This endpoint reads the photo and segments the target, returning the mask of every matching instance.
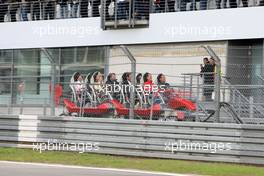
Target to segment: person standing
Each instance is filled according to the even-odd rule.
[[[215,65],[212,61],[210,62],[208,58],[204,58],[203,60],[204,64],[202,65],[201,66],[201,72],[200,70],[201,75],[203,78],[203,82],[204,86],[203,93],[205,101],[212,101],[212,94],[214,90],[214,71]]]
[[[78,10],[80,4],[79,0],[72,0],[71,3],[71,17],[75,18],[79,17]]]
[[[248,0],[242,0],[243,7],[248,7]]]
[[[99,17],[100,15],[99,10],[100,0],[93,0],[92,3],[92,17]]]
[[[0,22],[4,22],[5,16],[8,10],[7,0],[0,0]]]
[[[103,9],[104,11],[105,16],[106,20],[110,20],[109,7],[112,2],[116,2],[115,1],[109,0],[105,0],[105,9]]]
[[[223,8],[224,8],[228,7],[226,6],[227,2],[227,0],[216,0],[216,7],[217,9],[221,9],[221,4],[223,1]]]
[[[51,1],[47,1],[45,4],[45,9],[44,7],[45,11],[45,15],[44,13],[45,20],[52,19],[56,18],[55,17],[55,2]]]
[[[88,17],[88,10],[89,0],[81,0],[80,5],[80,13],[82,18],[84,18]]]
[[[60,6],[60,15],[61,13],[60,17],[63,19],[63,18],[67,18],[68,16],[68,11],[67,0],[57,0],[57,2]]]
[[[216,5],[217,9],[221,9],[221,2],[223,1],[223,8],[227,8],[226,3],[227,5],[227,0],[220,0],[216,0]],[[236,0],[229,0],[229,7],[232,8],[237,8],[237,4]]]
[[[207,0],[200,0],[200,10],[206,10],[207,8]]]
[[[10,8],[11,22],[16,22],[17,20],[16,15],[19,8],[19,5],[21,4],[18,4],[22,2],[20,1],[10,0],[12,1],[8,1],[12,4],[10,4]]]
[[[158,3],[159,1],[160,12],[163,12],[161,13],[165,12],[166,5],[165,0],[159,0]]]
[[[32,20],[38,20],[42,19],[40,15],[41,15],[42,4],[41,4],[40,0],[36,0],[32,1],[33,12],[32,16]]]
[[[28,21],[28,15],[30,12],[31,4],[31,0],[22,0],[21,9],[21,19],[24,21]]]
[[[170,12],[174,12],[175,10],[175,0],[168,0],[167,4],[168,2],[168,11]]]
[[[237,1],[235,0],[229,0],[229,4],[230,8],[237,8]]]
[[[119,20],[124,19],[128,19],[129,3],[131,1],[127,0],[117,0],[117,17]]]
[[[186,10],[187,6],[187,0],[180,0],[180,11],[186,11],[187,9]]]

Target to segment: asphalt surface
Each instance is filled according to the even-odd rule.
[[[141,171],[127,170],[109,169],[105,168],[101,168],[81,167],[76,166],[54,165],[44,164],[32,163],[28,163],[10,162],[0,161],[0,176],[167,176],[188,176],[186,175],[178,174],[154,173]]]

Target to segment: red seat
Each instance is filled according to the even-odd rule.
[[[134,110],[135,115],[142,117],[149,117],[151,113],[151,110],[153,115],[153,116],[157,116],[161,114],[161,108],[160,104],[156,104],[151,107],[153,108],[139,108]],[[116,100],[112,100],[111,102],[114,106],[116,110],[118,115],[121,116],[128,116],[129,114],[129,108],[124,107],[120,102]]]
[[[104,103],[96,107],[85,107],[84,106],[83,111],[85,114],[94,115],[100,115],[105,114],[109,112],[111,108],[111,105],[108,103]],[[64,104],[67,109],[70,113],[79,113],[81,109],[75,104],[69,100],[68,99],[64,99]]]
[[[196,111],[196,105],[192,102],[189,100],[181,98],[172,98],[170,99],[169,99],[168,103],[168,107],[172,109],[177,109],[184,108],[191,111]]]
[[[76,113],[80,112],[80,108],[75,105],[74,103],[67,99],[64,99],[63,101],[65,106],[70,113]]]

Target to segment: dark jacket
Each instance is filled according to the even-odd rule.
[[[201,72],[200,72],[204,79],[204,83],[206,83],[210,84],[214,83],[214,73],[215,65],[210,64],[206,64],[202,67],[201,68]]]
[[[161,85],[164,89],[169,89],[170,88],[170,84],[168,83],[164,83],[158,82],[159,89],[160,87],[161,89]]]

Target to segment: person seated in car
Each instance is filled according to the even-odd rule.
[[[73,86],[76,94],[76,96],[78,99],[79,101],[81,98],[82,93],[85,89],[85,86],[83,78],[79,72],[77,72],[74,76],[74,81],[73,85],[74,84]]]
[[[114,73],[110,73],[107,77],[107,81],[105,82],[107,90],[113,97],[114,98],[118,98],[118,94],[120,93],[119,90],[119,82],[117,81],[116,74]],[[118,89],[115,88],[118,87]]]
[[[138,75],[137,73],[136,79],[136,83],[137,85],[141,85],[142,75],[140,72]]]
[[[163,88],[166,89],[170,88],[170,84],[166,82],[166,77],[163,73],[159,73],[161,74],[158,74],[157,79],[157,86],[158,84],[159,88]]]
[[[106,83],[104,84],[111,84],[109,85],[114,84],[119,84],[117,80],[116,75],[115,73],[110,73],[107,77]]]
[[[96,93],[99,93],[103,91],[103,76],[100,72],[96,72],[93,76],[93,81],[92,85],[93,83],[93,88]]]
[[[144,87],[143,87],[145,95],[147,98],[148,102],[151,106],[151,104],[156,104],[161,102],[159,98],[157,93],[159,90],[158,91],[158,86],[154,84],[152,78],[152,74],[147,72],[143,76],[144,83]]]
[[[165,103],[166,102],[167,102],[170,96],[171,89],[172,90],[173,90],[170,86],[170,84],[166,82],[166,77],[163,73],[159,73],[161,74],[158,74],[157,79],[157,84],[159,89],[159,93],[162,97]]]
[[[154,84],[152,80],[152,74],[147,72],[143,75],[144,87],[144,91],[149,93],[153,91],[152,90]]]
[[[132,76],[130,72],[125,72],[122,76],[122,81],[121,85],[125,101],[128,103],[130,98],[130,92],[132,84],[131,82],[132,78],[131,76]]]

